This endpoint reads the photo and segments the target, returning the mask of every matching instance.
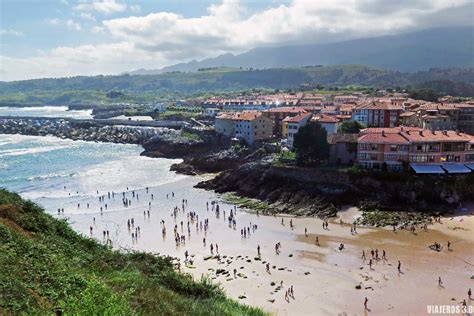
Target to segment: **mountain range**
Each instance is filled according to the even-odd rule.
[[[228,67],[260,69],[325,65],[362,64],[367,66],[405,72],[414,72],[435,67],[439,68],[456,67],[474,67],[474,29],[471,25],[462,27],[453,27],[437,28],[414,32],[395,35],[368,38],[325,44],[313,44],[273,47],[254,48],[244,53],[236,55],[229,53],[199,61],[194,60],[154,70],[139,69],[128,73],[134,75],[147,75],[178,71],[183,72],[194,72],[200,69],[219,67]]]

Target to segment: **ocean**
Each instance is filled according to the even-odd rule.
[[[41,106],[37,107],[0,107],[0,116],[30,116],[53,117],[63,117],[83,119],[87,119],[92,118],[92,110],[74,110],[68,111],[68,107],[64,106]]]

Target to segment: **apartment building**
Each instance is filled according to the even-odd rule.
[[[261,112],[257,111],[244,111],[242,112],[222,112],[217,115],[215,121],[215,129],[216,133],[227,137],[234,137],[244,141],[251,146],[255,141],[269,138],[272,136],[273,126],[273,121],[263,116]]]
[[[294,139],[294,135],[298,132],[299,128],[303,126],[309,121],[313,114],[309,113],[303,113],[292,117],[288,117],[283,120],[284,130],[284,134],[286,131],[287,144],[289,148],[292,148],[293,146]]]
[[[368,127],[395,127],[399,125],[400,121],[400,115],[403,111],[403,107],[400,103],[388,101],[378,101],[375,100],[371,101],[367,101],[359,104],[353,109],[352,119],[361,123]]]
[[[233,119],[235,123],[235,137],[246,142],[247,144],[252,145],[256,141],[266,139],[272,137],[273,131],[273,121],[267,117],[263,116],[261,111],[248,111],[246,112],[239,112],[235,114]]]
[[[273,135],[277,137],[283,137],[283,120],[288,117],[291,117],[305,113],[307,113],[305,109],[301,107],[276,107],[262,112],[263,116],[264,116],[273,121]]]
[[[458,171],[471,172],[467,165],[474,167],[474,137],[470,135],[454,131],[433,131],[417,128],[397,127],[399,128],[370,128],[363,130],[361,135],[358,140],[358,153],[357,157],[358,165],[364,168],[371,169],[382,169],[384,165],[390,170],[396,171],[401,169],[404,162],[409,163],[413,166],[424,165],[432,165],[437,168],[432,169],[433,173],[444,173],[443,169],[447,170],[455,167]]]

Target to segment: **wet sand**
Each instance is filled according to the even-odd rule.
[[[208,191],[194,189],[193,185],[199,181],[199,177],[188,177],[177,181],[150,188],[148,193],[143,189],[136,189],[140,199],[133,199],[131,190],[125,194],[132,202],[131,206],[123,207],[121,191],[114,199],[105,198],[104,202],[99,203],[97,197],[86,197],[79,199],[65,199],[47,210],[54,215],[58,207],[65,207],[65,214],[74,229],[89,237],[89,226],[94,227],[92,236],[103,243],[102,230],[108,230],[115,248],[147,251],[180,258],[182,272],[191,274],[197,279],[207,276],[221,285],[228,295],[244,303],[259,306],[276,315],[422,315],[427,314],[426,304],[457,304],[467,297],[468,287],[474,288],[474,280],[469,279],[474,273],[474,216],[470,214],[443,219],[442,224],[431,225],[426,233],[417,228],[416,236],[407,231],[393,232],[389,229],[357,228],[358,234],[351,234],[349,224],[339,225],[339,219],[330,222],[328,231],[323,229],[321,220],[312,218],[293,218],[285,216],[283,226],[280,217],[258,215],[238,209],[236,216],[236,230],[228,225],[227,218],[234,206],[223,202],[220,196]],[[191,223],[189,235],[187,229],[188,214],[191,210],[199,216],[198,222],[209,219],[208,233]],[[368,267],[371,248],[387,251],[387,260],[374,260],[373,270]],[[134,218],[135,227],[140,226],[140,237],[134,242],[126,224],[129,218]],[[177,247],[173,235],[173,226],[178,224],[178,233],[186,236],[186,243]],[[349,222],[358,215],[357,209],[351,208],[341,214],[342,221]],[[210,243],[219,245],[220,263],[216,258],[205,260],[210,254]],[[259,227],[246,238],[241,237],[241,229],[255,224]],[[174,206],[182,208],[182,199],[189,200],[185,210],[177,212],[176,220],[171,216]],[[445,246],[441,252],[432,251],[428,246],[436,241]],[[285,292],[290,285],[294,286],[295,297],[285,301]],[[193,264],[185,267],[184,260],[185,250],[193,257]],[[212,210],[211,201],[219,201],[220,217]],[[281,242],[282,247],[279,256],[275,252],[275,242]],[[366,296],[369,300],[368,304],[370,311],[364,310],[363,302]],[[108,207],[101,215],[97,208],[106,203]],[[261,260],[256,260],[258,244],[261,248]],[[166,238],[162,236],[162,219],[167,231]],[[445,249],[448,239],[452,244],[452,252]],[[444,288],[437,287],[439,275],[444,283]],[[366,251],[367,260],[361,259],[362,248]],[[397,270],[398,259],[402,262],[401,274]],[[149,201],[151,203],[150,218],[146,213]],[[346,248],[340,252],[337,247],[343,242]],[[270,273],[266,272],[266,262],[270,263]],[[289,219],[293,219],[294,229],[289,226]],[[319,237],[320,246],[315,244],[315,237]],[[225,269],[224,273],[216,274],[217,269]],[[474,211],[474,205],[469,205],[470,212]],[[308,236],[304,235],[305,226],[308,230]],[[85,204],[90,203],[90,208],[86,210]],[[183,231],[179,226],[183,220]],[[205,206],[209,201],[209,211]],[[206,237],[206,247],[202,244]],[[360,284],[362,289],[355,289]],[[234,279],[234,268],[237,273]]]

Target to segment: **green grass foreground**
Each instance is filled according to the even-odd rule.
[[[94,240],[80,236],[69,227],[67,223],[53,218],[33,202],[24,200],[16,194],[0,189],[0,315],[51,315],[54,309],[61,308],[66,315],[266,315],[260,309],[246,306],[227,298],[221,289],[207,280],[195,281],[190,276],[176,273],[169,259],[139,252],[131,253],[122,253],[99,244]]]

